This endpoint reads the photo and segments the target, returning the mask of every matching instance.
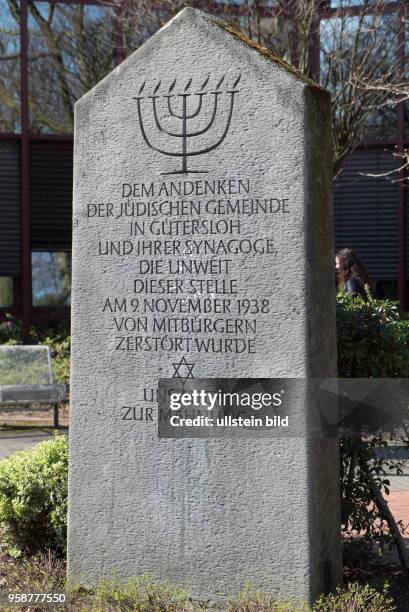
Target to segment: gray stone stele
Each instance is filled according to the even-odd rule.
[[[193,375],[198,378],[335,377],[336,371],[335,304],[333,270],[332,167],[329,94],[213,16],[186,8],[75,104],[75,125],[71,415],[68,550],[69,578],[87,584],[115,575],[121,580],[151,571],[158,579],[187,584],[196,597],[218,601],[237,592],[247,582],[278,597],[312,600],[322,591],[332,589],[341,580],[339,460],[336,440],[258,439],[234,436],[230,439],[158,439],[155,409],[152,422],[122,420],[125,406],[156,407],[148,398],[160,378],[172,378],[182,357],[194,365]],[[174,336],[185,337],[190,334],[152,333],[154,313],[145,313],[148,331],[119,331],[121,317],[135,319],[130,300],[190,298],[186,288],[194,275],[182,272],[183,293],[134,293],[135,280],[167,279],[170,274],[139,275],[140,259],[162,260],[165,267],[177,255],[99,255],[98,242],[166,240],[205,240],[258,239],[273,237],[275,254],[185,255],[186,260],[231,259],[227,280],[237,278],[238,295],[212,295],[221,299],[269,299],[269,314],[258,314],[253,353],[198,352],[193,333],[190,350],[170,351]],[[119,215],[124,183],[138,185],[129,201],[196,201],[286,198],[288,212],[238,214],[125,217]],[[219,103],[211,129],[187,140],[188,151],[210,148],[207,153],[188,157],[185,169],[182,156],[163,155],[154,148],[180,153],[183,139],[161,132],[155,122],[152,96],[156,96],[158,121],[170,132],[180,130],[182,122],[168,113],[166,94],[180,116],[186,99],[190,114],[202,91],[202,111],[187,123],[187,130],[201,132],[212,119],[215,97]],[[241,220],[240,234],[157,236],[151,221],[192,220]],[[231,181],[229,194],[202,195],[204,181]],[[136,351],[134,338],[168,335],[168,343],[155,350],[146,350],[146,338]],[[171,182],[194,190],[194,196],[158,195],[162,182],[170,189]],[[127,312],[113,312],[103,306],[116,300],[127,299]],[[130,223],[146,222],[146,234],[130,237]],[[308,423],[308,392],[299,397],[299,410]],[[247,181],[251,192],[235,195],[239,179]],[[230,124],[221,145],[214,147],[227,128],[234,86],[234,104]],[[235,311],[232,315],[210,314],[210,318],[244,318]],[[208,339],[230,338],[231,334],[208,333]],[[129,343],[129,350],[115,350],[119,342]],[[142,123],[138,117],[136,97],[140,96]],[[116,216],[106,216],[108,202]],[[210,292],[194,299],[213,298]],[[91,214],[100,203],[99,216]]]

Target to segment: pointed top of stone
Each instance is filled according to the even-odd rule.
[[[278,56],[270,52],[267,48],[260,45],[247,36],[237,27],[221,19],[215,17],[203,11],[189,7],[186,7],[179,12],[165,27],[171,24],[173,20],[183,19],[190,22],[196,22],[201,19],[222,29],[239,41],[247,45],[258,52],[261,56],[282,68],[296,78],[311,86],[323,91],[327,91],[313,80],[309,78],[296,68]]]
[[[315,90],[327,93],[323,88],[296,68],[246,36],[236,27],[212,15],[200,10],[186,7],[168,22],[78,101],[80,105],[99,91],[103,91],[111,85],[111,80],[118,78],[123,79],[129,68],[134,69],[142,61],[150,55],[155,54],[155,62],[159,65],[169,62],[169,68],[179,67],[182,56],[191,63],[196,63],[199,70],[197,42],[199,38],[203,40],[203,48],[208,47],[213,41],[231,57],[233,61],[237,54],[237,45],[244,50],[239,58],[240,63],[251,62],[253,53],[255,58],[260,58],[267,62],[259,67],[268,74],[268,64],[273,65],[284,75],[288,75],[291,80],[310,87]],[[179,51],[181,46],[186,47],[185,52],[175,59],[172,49],[178,40]],[[191,54],[192,48],[192,42],[196,42],[196,59],[195,53]],[[221,63],[219,58],[215,57],[215,68]],[[246,54],[247,49],[251,52]]]

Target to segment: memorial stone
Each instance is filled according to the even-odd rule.
[[[205,378],[250,379],[334,377],[336,373],[335,306],[333,264],[330,100],[327,92],[223,22],[207,14],[186,8],[75,104],[75,127],[71,414],[68,555],[70,579],[87,584],[115,575],[120,579],[151,572],[159,579],[188,585],[196,597],[218,601],[238,591],[247,582],[278,597],[311,599],[336,585],[341,575],[339,485],[337,440],[327,439],[233,436],[175,439],[158,437],[158,379],[170,379],[179,384]],[[306,391],[297,405],[308,421],[310,399]]]

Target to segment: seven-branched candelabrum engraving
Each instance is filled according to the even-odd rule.
[[[223,91],[220,88],[225,80],[225,75],[219,80],[214,90],[206,91],[206,87],[210,86],[210,74],[204,82],[198,92],[193,93],[189,92],[192,82],[192,77],[188,82],[181,93],[175,93],[176,78],[172,83],[165,94],[159,95],[161,80],[155,87],[152,95],[140,95],[145,91],[146,81],[141,85],[137,96],[133,99],[137,100],[139,122],[142,135],[145,142],[150,148],[166,156],[182,158],[182,169],[161,174],[171,174],[206,173],[208,170],[192,170],[187,168],[187,161],[189,157],[202,155],[216,149],[224,140],[230,127],[233,111],[235,94],[238,93],[237,86],[241,78],[241,74],[237,77],[231,89]],[[221,134],[217,134],[217,140],[214,144],[197,149],[190,146],[193,139],[208,132],[214,124],[220,108],[219,99],[223,94],[228,98],[228,111]],[[156,128],[160,133],[164,133],[171,138],[180,139],[181,145],[174,150],[166,150],[152,144],[152,135],[148,136],[146,126],[143,119],[144,109],[148,100],[150,100],[147,111],[152,112]],[[194,118],[200,116],[203,107],[203,103],[206,96],[211,99],[212,108],[209,121],[206,126],[198,130],[188,131],[188,123]],[[171,117],[180,122],[181,131],[172,131],[165,128],[159,119],[158,110],[158,98],[162,98]],[[178,113],[175,109],[175,98],[179,101]],[[192,102],[194,98],[196,102],[193,106]],[[195,106],[194,110],[188,107]]]

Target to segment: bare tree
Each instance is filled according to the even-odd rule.
[[[51,5],[40,10],[34,3],[30,3],[30,105],[32,129],[62,133],[72,130],[72,109],[74,101],[103,77],[117,61],[128,55],[182,7],[188,5],[212,10],[241,30],[255,42],[292,64],[304,74],[314,76],[332,94],[334,158],[334,177],[340,172],[344,160],[363,139],[381,135],[386,139],[395,127],[395,110],[389,105],[385,105],[392,84],[396,82],[398,73],[399,17],[388,11],[388,0],[363,0],[358,9],[352,0],[339,0],[335,11],[328,12],[320,0],[277,0],[273,3],[262,0],[230,0],[223,3],[200,0],[103,0],[103,7]],[[18,51],[9,44],[13,34],[8,27],[0,31],[3,39],[0,62],[0,102],[7,110],[0,122],[1,130],[8,121],[16,125],[18,114],[18,100],[14,92],[19,90],[15,72],[10,68]],[[7,2],[17,28],[19,17],[18,0],[2,0]]]
[[[393,109],[384,105],[386,95],[382,89],[365,89],[359,86],[360,82],[374,82],[387,86],[395,80],[399,70],[399,36],[399,20],[396,14],[386,12],[386,3],[382,0],[365,0],[357,15],[349,16],[345,6],[338,9],[336,16],[322,23],[321,32],[321,84],[332,93],[334,154],[334,175],[338,174],[346,157],[366,138],[382,137],[385,141],[396,133],[396,117]]]
[[[13,132],[18,130],[19,122],[19,94],[20,90],[18,66],[19,66],[19,47],[18,43],[19,35],[18,25],[11,19],[1,23],[0,28],[0,130],[3,132]]]
[[[277,0],[271,8],[259,0],[247,0],[245,14],[232,14],[235,24],[245,29],[246,33],[258,43],[296,67],[304,74],[314,76],[324,88],[328,89],[332,96],[334,159],[334,177],[340,172],[344,159],[366,138],[382,136],[386,139],[395,126],[395,117],[392,109],[383,105],[386,95],[381,86],[388,86],[395,81],[398,70],[399,19],[396,14],[388,12],[388,3],[384,0],[362,0],[358,11],[352,0],[339,0],[337,10],[320,9],[318,0]],[[358,84],[362,82],[376,83],[379,87],[365,90]]]
[[[168,19],[175,5],[172,0],[157,1],[139,0],[131,2],[124,0],[116,4],[102,1],[100,6],[29,3],[29,90],[30,128],[32,132],[45,132],[59,134],[72,132],[74,102],[104,77],[127,54],[139,46]],[[20,11],[18,0],[0,0],[6,14],[0,25],[0,131],[18,131],[20,122],[19,33]]]
[[[114,47],[112,43],[112,28],[109,24],[112,17],[108,8],[61,5],[40,5],[29,3],[29,92],[30,128],[33,132],[70,133],[72,130],[74,102],[107,74],[114,66]],[[20,14],[19,3],[15,0],[7,0],[9,16],[5,27],[0,27],[0,100],[2,107],[0,128],[5,131],[13,131],[18,129],[19,121],[19,46],[18,41]]]
[[[386,109],[392,109],[394,112],[399,104],[405,104],[409,99],[409,82],[403,80],[390,83],[379,82],[376,80],[372,82],[358,81],[357,86],[369,95],[374,93],[382,99],[375,108],[379,111]],[[393,151],[392,156],[396,159],[397,163],[396,167],[388,171],[379,173],[372,173],[366,172],[365,176],[377,178],[383,177],[392,183],[407,182],[409,179],[407,172],[409,168],[409,148],[403,147],[399,150]]]
[[[332,94],[334,158],[334,177],[340,172],[344,161],[365,138],[382,136],[385,140],[395,127],[395,117],[393,109],[383,104],[386,96],[384,88],[394,82],[398,70],[399,18],[396,14],[388,12],[388,0],[362,0],[358,10],[353,0],[338,0],[336,10],[328,11],[320,0],[277,0],[273,4],[262,0],[232,0],[223,4],[214,2],[213,8],[255,42],[296,67],[304,74],[315,77]],[[123,42],[125,56],[135,46],[129,33],[133,31],[143,32],[143,26],[150,18],[150,25],[155,27],[184,5],[204,7],[205,3],[200,1],[182,2],[175,0],[164,0],[160,2],[151,2],[140,0],[105,0],[114,10],[119,26],[124,31]],[[377,88],[361,88],[361,82],[377,84]]]

